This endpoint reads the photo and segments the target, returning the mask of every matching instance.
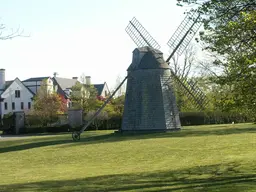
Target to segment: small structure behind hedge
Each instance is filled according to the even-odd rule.
[[[1,119],[1,123],[0,130],[3,130],[3,133],[6,134],[18,134],[22,132],[25,127],[25,115],[23,111],[19,112],[14,112],[7,115],[4,115],[3,119]]]

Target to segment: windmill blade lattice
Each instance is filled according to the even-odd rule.
[[[200,17],[200,14],[196,13],[191,14],[193,15],[189,14],[187,15],[167,43],[169,47],[173,50],[169,57],[168,56],[167,63],[172,58],[175,53],[177,53],[181,55],[187,47],[196,33],[199,29],[201,25],[201,22],[198,22]],[[177,83],[182,89],[188,93],[187,95],[196,106],[198,108],[203,110],[207,105],[208,101],[207,98],[200,88],[196,85],[196,82],[188,81],[184,78],[179,78],[172,70],[172,74]]]
[[[160,45],[157,42],[149,33],[140,23],[135,17],[129,22],[129,23],[125,30],[137,46],[140,47],[148,46],[152,47],[156,49],[160,49]]]
[[[194,105],[199,109],[204,110],[207,106],[208,102],[209,102],[206,96],[200,88],[198,87],[196,82],[191,80],[188,81],[184,78],[180,78],[174,74],[173,70],[172,73],[172,74],[176,83],[187,93],[188,93],[187,96]]]
[[[175,52],[181,55],[184,51],[196,33],[199,29],[201,25],[201,22],[198,22],[200,15],[197,13],[193,13],[192,15],[188,14],[184,19],[167,43],[168,46]]]
[[[172,53],[166,61],[168,63],[176,51],[180,54],[182,53],[190,42],[193,37],[198,30],[200,28],[201,24],[197,22],[200,15],[194,13],[192,16],[188,14],[168,42],[168,45],[173,49]],[[156,41],[148,32],[139,22],[135,17],[129,22],[129,23],[125,30],[134,42],[138,47],[148,46],[152,47],[156,49],[160,49],[160,45]],[[192,84],[188,82],[185,78],[182,79],[176,75],[171,68],[171,73],[175,81],[182,89],[196,106],[196,107],[200,109],[204,109],[207,103],[207,99],[203,92],[199,88],[196,84]]]
[[[172,69],[171,72],[171,73],[174,78],[175,82],[187,93],[188,93],[187,95],[195,105],[198,109],[203,110],[207,107],[208,102],[209,102],[206,96],[203,92],[198,86],[196,82],[192,81],[193,80],[187,81],[187,79],[185,78],[181,78],[176,75]]]

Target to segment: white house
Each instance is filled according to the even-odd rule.
[[[101,97],[105,98],[110,95],[110,91],[108,87],[106,82],[102,83],[104,84],[94,84],[92,85],[96,88],[98,95],[99,96],[103,96]]]
[[[30,90],[17,78],[15,80],[11,81],[5,81],[5,69],[0,69],[0,113],[3,118],[3,114],[7,114],[11,112],[22,111],[26,111],[30,109],[32,104],[32,99],[34,95],[34,93]]]

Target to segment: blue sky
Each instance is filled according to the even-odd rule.
[[[15,29],[19,27],[24,30],[24,35],[30,35],[30,37],[20,37],[0,42],[0,68],[6,68],[6,79],[9,80],[18,77],[22,80],[32,77],[45,76],[52,76],[54,72],[58,73],[60,77],[65,77],[70,78],[75,76],[79,76],[83,73],[92,77],[92,83],[101,83],[106,81],[110,87],[114,87],[117,76],[120,75],[124,77],[127,69],[131,62],[132,56],[132,52],[136,46],[126,33],[125,28],[130,20],[135,16],[157,41],[162,46],[161,50],[165,53],[168,53],[167,42],[184,17],[184,8],[176,6],[176,0],[84,0],[0,0],[0,22],[5,24],[9,28]]]

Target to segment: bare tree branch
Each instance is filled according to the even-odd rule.
[[[19,26],[17,29],[13,30],[15,29],[12,29],[8,30],[5,24],[0,24],[0,40],[5,40],[12,39],[16,37],[29,37],[29,35],[24,35],[24,31],[23,29],[21,30]]]
[[[193,66],[197,65],[196,64],[196,52],[195,48],[193,44],[191,44],[191,45],[187,47],[185,51],[183,56],[182,57],[177,54],[176,54],[172,57],[172,61],[170,65],[175,74],[181,78],[187,78],[193,71],[192,72]]]
[[[120,88],[116,94],[117,97],[124,95],[126,91],[126,83],[124,83]],[[115,89],[121,84],[121,83],[124,78],[125,77],[123,77],[119,74],[116,79],[116,82],[114,90]]]

